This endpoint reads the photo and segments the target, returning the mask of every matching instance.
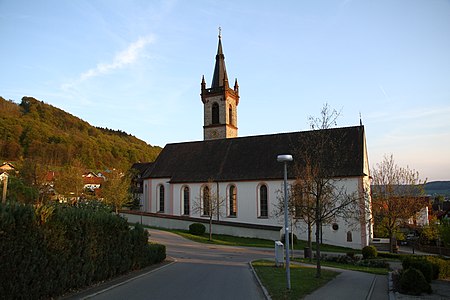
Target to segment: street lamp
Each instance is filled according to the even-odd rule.
[[[289,237],[288,214],[288,205],[287,182],[287,163],[293,160],[293,159],[292,155],[285,154],[283,155],[278,155],[277,157],[277,161],[280,162],[284,163],[284,207],[285,229],[285,245],[286,255],[285,253],[286,261],[286,274],[287,288],[289,291],[291,287],[290,282],[290,269],[289,246]]]

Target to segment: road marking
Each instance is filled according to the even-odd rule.
[[[371,286],[367,295],[366,300],[370,300],[371,299],[374,288],[376,281],[377,277],[378,276],[374,275],[374,278],[372,282]]]
[[[172,257],[173,261],[167,264],[156,269],[154,269],[148,272],[144,273],[119,283],[111,286],[95,293],[80,299],[88,299],[96,296],[113,289],[125,284],[142,277],[152,273],[158,271],[171,265],[177,262],[177,260],[173,258]]]

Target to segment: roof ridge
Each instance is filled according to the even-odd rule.
[[[196,143],[213,142],[220,140],[239,140],[255,138],[264,137],[274,136],[287,135],[302,133],[313,132],[322,130],[326,131],[333,130],[340,130],[358,128],[362,127],[364,131],[364,125],[353,125],[355,126],[336,127],[324,129],[306,130],[294,131],[290,132],[272,133],[263,134],[246,136],[242,136],[231,138],[214,139],[210,140],[187,141],[183,142],[175,142],[166,144],[166,146],[171,145],[192,144]]]

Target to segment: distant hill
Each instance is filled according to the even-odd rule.
[[[62,110],[31,97],[23,97],[21,103],[17,104],[0,97],[0,157],[1,161],[21,162],[28,159],[50,166],[63,166],[72,162],[74,158],[78,159],[85,168],[94,169],[116,168],[123,170],[129,169],[133,163],[140,161],[145,162],[153,161],[161,151],[160,147],[152,146],[125,132],[95,127],[84,121]]]
[[[450,181],[433,181],[435,182],[430,182],[426,183],[425,188],[425,193],[428,195],[436,196],[441,195],[445,196],[450,199]]]

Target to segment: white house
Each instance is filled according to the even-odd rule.
[[[238,137],[238,128],[237,107],[239,103],[239,87],[235,79],[234,89],[229,87],[220,35],[213,78],[211,87],[207,89],[204,76],[201,85],[201,98],[204,108],[204,141],[176,143],[166,145],[154,163],[148,166],[142,176],[143,184],[143,212],[140,216],[144,223],[163,227],[187,229],[189,224],[200,221],[206,223],[209,218],[204,210],[198,210],[208,193],[218,194],[224,201],[221,214],[214,215],[214,232],[243,236],[267,238],[278,240],[282,231],[283,220],[276,216],[275,212],[283,182],[283,165],[277,162],[277,154],[294,154],[301,150],[306,139],[311,139],[312,131],[297,132],[243,137]],[[338,155],[330,151],[329,158],[342,161],[334,172],[333,179],[336,185],[344,187],[347,192],[356,194],[370,205],[369,169],[364,129],[363,125],[351,127],[328,129],[322,133],[328,136],[340,137],[342,146]],[[372,234],[370,214],[362,210],[357,221],[338,219],[331,224],[324,225],[322,233],[324,243],[359,248],[368,245]],[[300,223],[292,230],[302,239],[306,239],[306,227]],[[288,168],[288,178],[291,183],[296,178],[292,168]]]

